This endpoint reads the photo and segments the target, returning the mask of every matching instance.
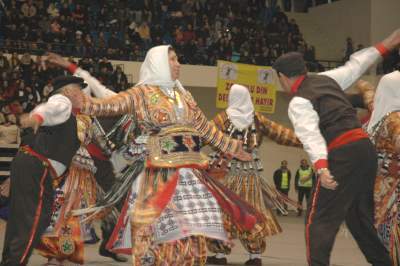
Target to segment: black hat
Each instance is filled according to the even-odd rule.
[[[307,73],[307,70],[305,62],[301,53],[295,52],[291,52],[284,54],[278,58],[275,62],[272,67],[279,73],[281,73],[285,75],[290,78],[296,76],[303,75]]]
[[[75,84],[80,86],[81,89],[85,88],[87,85],[82,78],[73,76],[60,76],[56,78],[52,81],[52,82],[54,90],[53,91],[49,96],[51,96],[55,94],[60,93],[62,88],[67,85],[71,84]]]

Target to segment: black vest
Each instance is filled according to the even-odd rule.
[[[34,133],[26,134],[22,140],[22,144],[28,145],[36,152],[48,158],[59,162],[63,164],[67,167],[69,167],[73,157],[79,148],[80,146],[80,142],[77,136],[77,122],[75,116],[71,114],[70,118],[65,122],[61,124],[53,126],[41,126],[38,131],[35,135],[31,135]]]
[[[361,127],[356,111],[352,106],[346,95],[337,82],[333,79],[327,76],[321,75],[308,75],[301,84],[295,95],[296,96],[304,98],[308,100],[312,103],[313,107],[318,114],[320,121],[319,126],[322,134],[328,144],[335,138],[349,130]]]

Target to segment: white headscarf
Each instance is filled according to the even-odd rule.
[[[151,48],[147,53],[145,59],[141,66],[139,76],[139,82],[135,85],[152,85],[159,86],[167,96],[170,96],[170,91],[175,87],[181,90],[185,90],[184,89],[179,80],[172,81],[171,74],[169,63],[168,50],[171,47],[168,45],[161,45]]]
[[[228,102],[228,107],[226,111],[232,123],[239,129],[244,129],[248,127],[253,123],[254,119],[254,107],[251,98],[250,94],[247,88],[241,85],[236,84],[232,85],[229,93]]]
[[[374,127],[387,113],[395,111],[400,111],[400,71],[395,71],[382,77],[379,83],[374,97],[374,101],[373,105],[374,109],[372,113],[371,118],[367,130],[369,134],[372,134]]]

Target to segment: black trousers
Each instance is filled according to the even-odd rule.
[[[112,163],[108,160],[104,161],[105,160],[100,160],[94,157],[93,156],[94,163],[97,169],[95,175],[95,179],[106,194],[111,187],[112,187],[115,182],[116,177],[113,171]],[[102,240],[101,244],[105,249],[105,246],[111,236],[115,226],[115,222],[113,222],[108,219],[104,219],[101,224],[102,236]],[[121,202],[116,206],[119,211],[122,209],[123,202]]]
[[[298,203],[299,203],[301,207],[304,199],[305,198],[306,198],[307,208],[309,207],[309,202],[312,188],[299,187],[298,190]]]
[[[377,168],[377,162],[375,149],[371,142],[367,139],[363,139],[340,147],[329,152],[329,169],[339,184],[336,190],[329,190],[322,187],[319,180],[314,190],[306,220],[306,232],[307,254],[309,265],[315,266],[320,265],[329,265],[330,256],[336,235],[341,224],[345,221],[349,230],[369,263],[375,266],[391,266],[391,260],[386,249],[381,242],[374,227],[374,211],[373,191]]]
[[[11,165],[10,204],[10,211],[5,234],[1,266],[11,266],[26,265],[34,247],[39,243],[41,236],[50,223],[53,201],[53,194],[52,179],[50,173],[44,174],[46,169],[40,160],[30,155],[20,152],[18,152]]]

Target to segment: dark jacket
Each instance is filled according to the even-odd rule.
[[[275,185],[277,189],[281,189],[282,176],[282,172],[281,168],[280,168],[275,171],[273,176]],[[291,173],[289,169],[287,169],[288,175],[288,183],[289,185],[287,190],[290,190],[291,174]]]

